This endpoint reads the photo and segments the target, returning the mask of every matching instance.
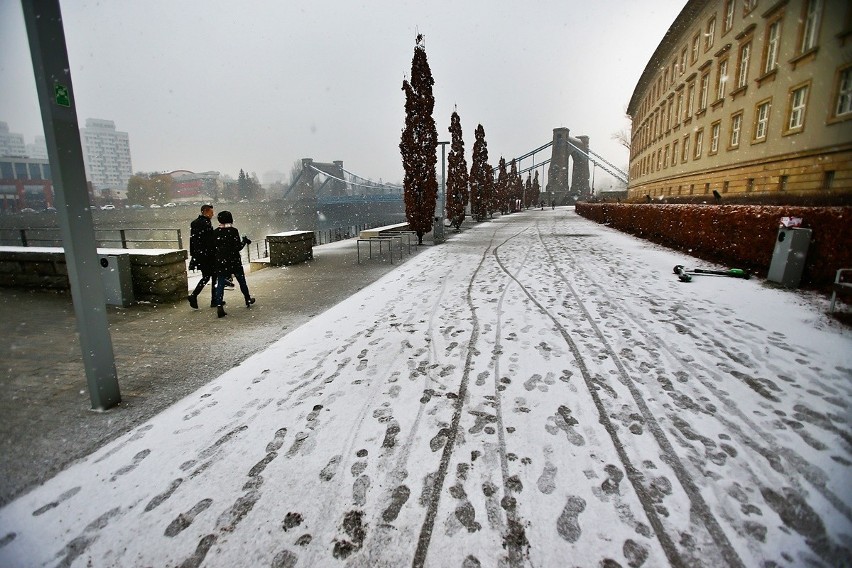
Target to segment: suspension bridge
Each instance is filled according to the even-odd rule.
[[[544,167],[548,165],[545,182],[541,185],[548,201],[558,205],[567,205],[592,196],[594,189],[594,168],[598,167],[622,183],[628,183],[627,174],[591,149],[588,136],[571,137],[569,128],[555,128],[551,141],[507,161],[515,163],[519,176],[542,167],[542,179],[545,179]],[[284,199],[290,199],[304,207],[306,211],[321,211],[325,208],[336,206],[352,206],[378,204],[400,207],[403,200],[403,186],[367,179],[344,168],[342,160],[324,164],[305,157],[302,161],[302,169],[283,195]],[[536,156],[545,153],[550,149],[550,158],[536,162]],[[529,159],[533,163],[523,168],[523,162]],[[441,180],[446,172],[439,172]]]

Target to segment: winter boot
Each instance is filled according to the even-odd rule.
[[[192,294],[187,297],[187,298],[190,305],[193,309],[198,309],[198,305],[197,296],[193,294]]]
[[[256,302],[255,298],[251,297],[246,297],[245,301],[246,305],[246,307],[250,308],[252,304],[253,304]]]
[[[218,306],[215,302],[211,301],[210,307],[213,308],[219,307]],[[223,301],[222,300],[222,304],[223,306],[227,304],[227,302]]]
[[[228,314],[224,311],[224,307],[222,305],[218,305],[220,306],[217,306],[217,318],[221,318],[227,315]]]

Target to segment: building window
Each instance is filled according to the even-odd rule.
[[[835,171],[826,171],[824,174],[822,186],[824,190],[831,190],[834,183]]]
[[[657,159],[656,170],[658,171],[662,169],[662,149],[658,149],[657,154]]]
[[[714,15],[708,22],[706,31],[705,36],[705,51],[709,51],[714,44],[715,29],[716,25],[716,19]]]
[[[727,32],[731,30],[733,26],[734,15],[735,9],[735,0],[725,0],[723,30],[723,32]]]
[[[663,157],[663,168],[667,168],[669,164],[669,154],[670,148],[668,144],[666,144],[664,148]]]
[[[671,128],[673,108],[673,97],[669,97],[667,105],[666,124],[666,131],[668,132]]]
[[[728,66],[728,62],[727,58],[720,61],[718,69],[716,91],[717,96],[716,99],[719,100],[725,97],[726,91],[726,86],[728,78],[727,74]]]
[[[695,135],[695,139],[693,159],[698,159],[702,156],[703,142],[703,128],[696,131]]]
[[[722,124],[718,121],[711,125],[711,134],[710,147],[709,154],[716,154],[718,151],[720,132],[720,126]]]
[[[768,124],[771,105],[771,101],[767,100],[758,104],[756,108],[754,134],[754,141],[764,141],[766,138],[768,130]]]
[[[800,53],[804,53],[816,47],[817,43],[821,12],[822,12],[822,0],[808,0],[806,6],[802,26]]]
[[[707,102],[709,86],[709,71],[702,75],[700,83],[699,94],[699,110],[705,110],[707,107]]]
[[[690,136],[687,134],[683,139],[683,144],[682,148],[681,161],[683,163],[687,162],[689,155],[689,146]]]
[[[28,174],[27,165],[26,163],[18,162],[14,162],[15,175],[15,179],[22,180],[26,180],[30,179]]]
[[[778,187],[779,191],[786,191],[787,187],[788,177],[787,175],[781,175],[779,178],[779,185]]]
[[[790,94],[790,105],[788,125],[788,130],[790,131],[803,129],[807,100],[809,89],[809,85],[804,85],[792,90]]]
[[[744,0],[743,5],[743,11],[744,15],[745,15],[751,12],[757,5],[757,0]]]
[[[748,178],[747,181],[746,188],[746,192],[752,192],[754,189],[754,183],[755,179],[753,178]]]
[[[685,47],[684,47],[681,52],[680,63],[680,74],[683,75],[686,69],[687,48]]]
[[[727,193],[729,189],[729,180],[728,182],[727,180],[723,182],[722,193]]]
[[[678,140],[674,140],[672,143],[672,157],[671,162],[672,166],[676,165],[677,164],[678,152],[678,148],[679,144]]]
[[[692,42],[691,55],[690,60],[691,64],[695,64],[699,58],[700,52],[700,32],[693,37]]]
[[[742,123],[742,111],[732,116],[731,123],[730,148],[738,148],[740,139],[740,135]]]
[[[839,118],[847,118],[852,116],[852,66],[849,66],[844,69],[841,69],[838,74],[836,86],[836,102],[834,106],[834,117]]]
[[[688,87],[687,99],[686,106],[686,119],[690,119],[694,112],[695,86],[694,82],[691,82]]]
[[[767,32],[765,44],[765,58],[764,73],[768,73],[777,67],[777,59],[780,37],[781,20],[779,18],[770,23]]]
[[[737,88],[746,86],[748,78],[748,69],[750,57],[751,42],[747,42],[740,47],[737,75]]]
[[[676,111],[675,118],[675,125],[677,125],[682,121],[683,105],[683,91],[679,91],[677,97]]]

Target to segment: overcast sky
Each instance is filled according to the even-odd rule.
[[[449,118],[455,106],[461,117],[468,162],[477,124],[484,125],[491,163],[527,152],[551,140],[553,127],[569,127],[572,136],[589,135],[591,149],[626,170],[628,152],[611,139],[612,132],[629,127],[624,111],[644,66],[686,1],[682,0],[544,0],[513,2],[498,0],[365,1],[343,0],[280,1],[144,0],[61,1],[80,126],[88,117],[114,120],[118,130],[129,132],[134,171],[215,170],[236,177],[240,167],[261,177],[269,170],[289,171],[294,161],[307,156],[324,163],[343,159],[346,169],[365,177],[400,182],[403,174],[398,146],[404,119],[404,95],[400,86],[410,70],[416,32],[422,33],[435,83],[435,118],[440,139],[449,141]],[[0,119],[31,142],[42,130],[22,12],[18,0],[0,0]]]

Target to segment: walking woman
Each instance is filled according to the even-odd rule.
[[[219,226],[214,230],[216,247],[216,274],[214,296],[219,319],[227,315],[224,309],[224,288],[226,279],[232,274],[236,277],[248,308],[255,303],[255,298],[251,297],[247,284],[240,254],[241,250],[252,241],[245,237],[240,238],[239,232],[233,225],[233,217],[230,211],[221,211],[218,215]]]

